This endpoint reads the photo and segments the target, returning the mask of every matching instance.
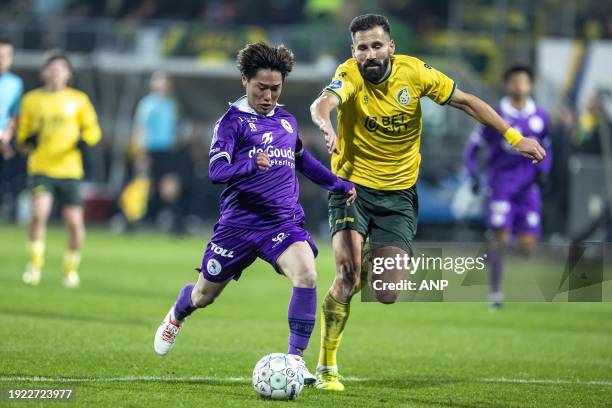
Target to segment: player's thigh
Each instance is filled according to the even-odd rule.
[[[315,256],[309,243],[305,241],[299,241],[291,244],[278,258],[276,262],[277,267],[288,277],[295,287],[305,287],[309,288],[316,287],[316,277]]]
[[[46,177],[40,176],[32,176],[29,180],[30,187],[32,196],[31,200],[32,206],[32,214],[34,222],[46,222],[48,219],[52,209],[54,200],[53,193],[54,191],[52,183]]]

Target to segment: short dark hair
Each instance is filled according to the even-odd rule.
[[[510,66],[504,71],[503,77],[504,83],[509,81],[512,76],[519,73],[525,73],[532,82],[534,78],[533,72],[530,66],[523,64],[518,63]]]
[[[46,55],[45,61],[43,65],[43,69],[47,67],[52,63],[59,60],[65,61],[69,68],[72,73],[74,70],[70,60],[67,54],[63,50],[55,49],[50,51]]]
[[[7,45],[12,47],[14,46],[12,42],[9,38],[5,37],[0,37],[0,45]]]
[[[373,14],[366,14],[355,17],[351,22],[349,26],[349,30],[352,36],[354,36],[356,32],[369,30],[373,28],[378,26],[382,27],[385,32],[390,35],[390,26],[387,18],[381,15]]]
[[[272,47],[263,42],[259,42],[254,44],[247,44],[247,46],[238,52],[237,61],[237,65],[240,72],[249,80],[254,77],[259,69],[268,69],[280,72],[284,80],[291,71],[294,63],[294,54],[282,44],[277,47]]]

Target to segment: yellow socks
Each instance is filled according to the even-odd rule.
[[[64,274],[67,275],[72,272],[77,272],[80,264],[81,258],[80,252],[72,250],[67,250],[64,255]]]
[[[44,260],[45,248],[45,242],[41,240],[39,241],[29,241],[29,250],[30,262],[33,269],[40,270],[43,268],[45,259]]]
[[[321,316],[321,345],[318,365],[328,367],[337,366],[336,358],[337,352],[342,336],[343,331],[350,312],[350,304],[341,303],[335,300],[328,291],[323,301]]]

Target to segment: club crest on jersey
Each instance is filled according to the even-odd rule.
[[[281,119],[281,123],[285,130],[286,130],[290,133],[293,133],[293,129],[290,123],[285,119]]]
[[[273,140],[272,132],[266,132],[262,134],[262,143],[264,146],[270,144]]]
[[[251,122],[249,122],[249,126],[252,132],[253,130],[253,132],[257,131],[257,127],[256,127],[255,123]]]
[[[220,274],[222,270],[222,267],[220,263],[215,259],[210,259],[207,263],[207,271],[210,275],[215,276]]]
[[[410,99],[407,88],[403,87],[397,94],[397,101],[398,101],[400,105],[404,106],[408,104]]]

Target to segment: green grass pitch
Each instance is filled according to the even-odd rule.
[[[63,232],[55,227],[49,232],[46,269],[40,287],[28,288],[20,282],[25,261],[25,229],[0,224],[0,317],[3,329],[0,339],[0,387],[75,387],[77,406],[260,407],[286,404],[259,400],[249,382],[254,363],[267,352],[286,351],[287,327],[286,312],[291,285],[260,260],[245,273],[239,283],[231,283],[216,303],[188,319],[172,353],[162,359],[154,354],[152,347],[153,334],[184,283],[194,280],[206,237],[179,239],[148,233],[120,237],[95,228],[89,231],[82,266],[82,287],[76,291],[61,288],[61,260],[64,242]],[[503,311],[492,314],[485,303],[401,303],[390,306],[360,302],[355,299],[339,355],[341,372],[346,378],[346,393],[332,394],[306,388],[293,404],[305,407],[435,406],[440,407],[513,407],[612,406],[612,303],[508,303]],[[318,260],[319,302],[333,278],[333,262],[328,240],[319,238],[320,253]],[[305,357],[311,369],[315,368],[319,339],[319,320]]]

